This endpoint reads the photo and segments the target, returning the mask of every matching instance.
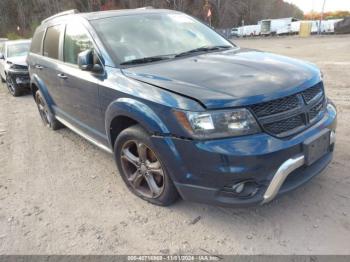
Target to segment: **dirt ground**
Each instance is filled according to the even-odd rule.
[[[55,132],[43,127],[31,95],[15,98],[10,96],[4,86],[0,86],[0,254],[199,254],[350,254],[350,122],[350,36],[301,38],[293,37],[234,41],[241,46],[270,51],[311,61],[317,64],[324,72],[326,91],[339,108],[337,142],[334,160],[325,172],[303,187],[267,205],[248,208],[231,209],[181,201],[171,207],[163,208],[146,203],[129,193],[118,174],[113,158],[67,129]]]

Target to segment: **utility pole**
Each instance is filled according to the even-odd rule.
[[[320,36],[321,32],[321,28],[324,12],[324,11],[326,0],[324,0],[323,3],[321,14],[319,22],[318,33]]]

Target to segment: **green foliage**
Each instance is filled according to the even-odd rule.
[[[9,32],[11,33],[7,33],[6,38],[8,38],[10,40],[15,40],[23,38],[23,37],[14,32]]]
[[[33,35],[36,29],[40,24],[37,20],[33,20],[31,23],[30,28],[30,35]]]

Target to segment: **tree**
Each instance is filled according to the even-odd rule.
[[[0,0],[0,37],[5,36],[10,32],[14,35],[18,34],[23,37],[31,37],[36,26],[44,19],[59,12],[71,9],[77,9],[84,12],[114,9],[135,8],[146,6],[152,6],[155,8],[162,8],[178,10],[197,17],[201,20],[205,21],[207,11],[203,10],[206,1],[202,0]],[[267,18],[293,17],[300,18],[304,17],[302,11],[295,6],[280,0],[206,0],[212,14],[211,20],[213,27],[228,28],[240,25],[243,19],[246,24],[256,24],[259,20]],[[16,30],[19,26],[19,31]]]

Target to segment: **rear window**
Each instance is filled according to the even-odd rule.
[[[47,30],[47,31],[44,42],[43,53],[44,56],[49,57],[54,59],[58,59],[59,57],[59,42],[61,33],[63,30],[63,26],[61,25],[57,26],[49,27]]]
[[[36,32],[33,37],[31,46],[30,51],[30,52],[38,54],[41,54],[41,50],[42,42],[44,34],[44,31],[42,30],[37,32]]]

